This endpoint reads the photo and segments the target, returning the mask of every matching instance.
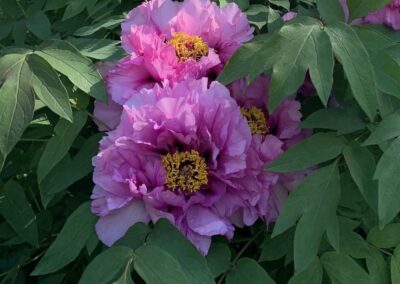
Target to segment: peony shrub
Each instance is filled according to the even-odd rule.
[[[295,0],[268,1],[154,0],[139,2],[129,0],[43,1],[18,0],[0,2],[0,283],[355,283],[399,283],[399,256],[400,240],[398,179],[400,64],[398,56],[400,1],[344,0],[321,1]]]

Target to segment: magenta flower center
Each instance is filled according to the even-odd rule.
[[[178,32],[170,40],[166,42],[171,45],[175,48],[177,57],[178,57],[179,61],[186,61],[190,59],[193,59],[197,61],[201,59],[202,56],[207,56],[209,51],[208,46],[199,36],[191,36],[184,33]]]
[[[165,186],[172,190],[181,190],[185,192],[192,193],[200,190],[203,185],[207,185],[208,181],[207,167],[204,157],[203,159],[197,151],[193,150],[192,151],[176,152],[173,154],[167,154],[162,156],[162,163],[166,173],[166,181]]]
[[[254,135],[258,134],[264,137],[268,134],[269,134],[269,128],[267,124],[265,116],[262,110],[256,107],[246,108],[242,107],[241,109],[241,113],[246,119],[248,123],[252,133]]]

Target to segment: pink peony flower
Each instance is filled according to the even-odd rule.
[[[379,24],[384,24],[396,30],[400,29],[400,0],[395,0],[390,4],[389,4],[383,8],[375,12],[370,14],[362,19],[363,24],[364,23]]]
[[[190,78],[200,79],[202,77],[209,77],[214,78],[222,70],[223,66],[241,44],[253,38],[253,32],[244,13],[242,13],[236,4],[231,3],[222,8],[218,7],[215,3],[208,0],[187,0],[183,2],[175,2],[171,0],[153,0],[142,4],[130,12],[122,26],[122,44],[124,48],[130,55],[120,61],[116,67],[107,75],[106,82],[110,95],[115,102],[122,104],[128,100],[133,94],[143,87],[152,87],[156,82],[160,83],[166,80],[171,84]]]
[[[243,207],[238,209],[237,214],[241,216],[243,215],[262,216],[266,222],[272,222],[276,220],[278,216],[284,201],[289,193],[304,177],[307,172],[299,172],[287,174],[277,174],[264,171],[264,167],[293,145],[299,142],[310,134],[300,129],[301,116],[300,109],[300,103],[294,99],[286,99],[274,112],[270,113],[268,109],[268,94],[269,80],[262,75],[248,86],[246,78],[230,84],[231,95],[235,98],[250,126],[252,133],[252,141],[248,157],[252,161],[249,166],[252,173],[262,185],[261,188],[269,188],[269,190],[261,191],[261,195],[254,207]],[[241,217],[235,219],[240,222],[236,224],[238,227],[243,218]],[[243,221],[241,225],[247,225]]]
[[[383,24],[395,30],[400,29],[400,0],[394,0],[383,8],[370,14],[363,18],[354,20],[351,24]],[[346,20],[348,17],[349,11],[346,0],[339,0],[344,10],[346,15]]]
[[[267,185],[275,183],[276,175],[261,175],[265,160],[272,159],[282,152],[281,147],[284,143],[272,135],[261,142],[261,137],[252,138],[250,129],[237,104],[231,97],[227,88],[217,82],[212,82],[208,89],[208,79],[204,78],[197,81],[189,80],[178,83],[173,87],[156,85],[151,89],[143,89],[126,102],[120,124],[102,140],[99,154],[93,159],[95,187],[92,196],[92,211],[101,217],[96,225],[96,230],[101,241],[109,246],[124,235],[128,228],[138,222],[155,222],[160,218],[168,218],[204,255],[209,250],[212,235],[221,235],[232,238],[234,230],[233,224],[250,225],[254,223],[263,209],[263,216],[276,215],[277,208],[270,207],[276,200],[271,201]],[[289,126],[290,130],[281,129],[280,125],[285,122],[290,125],[295,116],[282,110],[272,118],[281,138],[285,141],[292,139],[290,132],[300,133]]]

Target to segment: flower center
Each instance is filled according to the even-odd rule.
[[[195,192],[201,189],[201,186],[208,184],[208,178],[205,159],[199,155],[197,151],[191,150],[193,151],[177,152],[173,154],[167,154],[162,156],[162,163],[164,168],[166,172],[166,185],[169,189],[174,190],[180,190],[191,193]]]
[[[178,57],[179,61],[186,61],[189,59],[193,59],[197,61],[203,56],[207,56],[209,51],[207,44],[203,42],[199,36],[191,36],[184,33],[178,32],[170,40],[166,42],[171,45],[175,48],[177,57]]]
[[[241,110],[241,114],[245,117],[248,123],[252,133],[254,135],[258,134],[264,137],[268,134],[269,134],[269,128],[267,124],[265,116],[262,110],[256,107],[246,108],[241,107],[243,108],[239,109]]]

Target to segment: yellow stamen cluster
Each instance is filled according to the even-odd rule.
[[[178,152],[171,154],[167,154],[162,156],[162,163],[164,168],[166,172],[166,185],[169,189],[174,190],[181,190],[190,193],[200,190],[202,185],[207,185],[208,181],[207,168],[205,160],[203,157],[201,157],[197,151],[191,150],[193,151]]]
[[[207,44],[203,42],[199,36],[191,36],[184,33],[178,32],[166,43],[171,44],[175,48],[177,57],[178,57],[179,61],[186,61],[189,59],[193,59],[197,61],[203,56],[207,56],[209,51]]]
[[[241,107],[241,113],[246,119],[248,123],[252,133],[254,135],[258,134],[264,137],[268,134],[269,134],[269,129],[266,120],[265,116],[262,110],[256,107],[246,108]]]

